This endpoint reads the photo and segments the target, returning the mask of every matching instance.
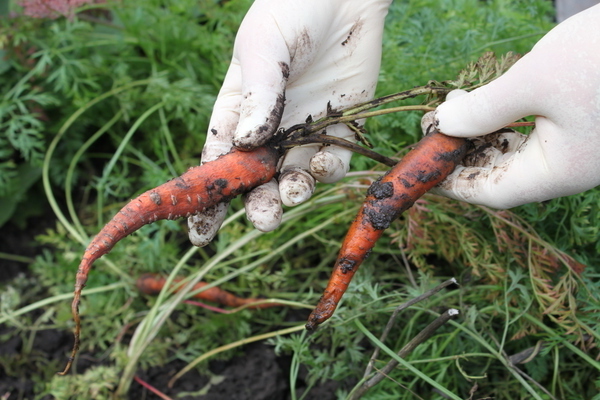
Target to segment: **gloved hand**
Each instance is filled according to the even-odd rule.
[[[245,17],[237,34],[232,61],[215,104],[202,157],[202,162],[210,161],[229,151],[233,145],[242,149],[250,149],[263,145],[280,128],[304,122],[310,115],[314,120],[324,116],[329,102],[334,110],[371,99],[374,94],[380,66],[381,46],[384,22],[391,0],[306,0],[302,1],[256,0]],[[282,202],[289,207],[308,200],[314,191],[315,179],[325,183],[334,182],[345,176],[351,156],[350,152],[333,146],[323,147],[312,145],[290,149],[281,162],[279,182],[273,181],[254,190],[245,197],[247,216],[260,231],[271,231],[279,225],[282,215]],[[201,247],[211,241],[222,223],[228,204],[221,204],[188,219],[190,241]],[[350,139],[355,135],[344,125],[335,125],[327,129],[328,134]]]
[[[438,193],[463,201],[502,209],[582,192],[600,184],[600,28],[600,5],[576,15],[557,26],[539,41],[534,48],[503,75],[494,81],[467,94],[453,91],[449,99],[437,108],[434,118],[437,128],[443,133],[454,136],[471,137],[493,132],[525,116],[536,116],[534,130],[527,136],[512,131],[479,138],[476,144],[479,148],[438,187]]]

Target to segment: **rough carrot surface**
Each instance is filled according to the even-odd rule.
[[[434,131],[426,136],[396,165],[370,187],[365,200],[355,219],[351,225],[343,243],[327,286],[318,304],[309,317],[306,328],[312,330],[332,316],[340,300],[348,287],[353,276],[363,261],[367,257],[386,228],[418,199],[450,174],[468,150],[469,143],[466,139],[450,137]]]
[[[67,373],[79,346],[80,325],[79,308],[81,292],[85,286],[89,272],[94,261],[110,251],[119,240],[145,226],[159,220],[167,219],[171,220],[186,217],[246,192],[253,188],[269,181],[275,176],[278,159],[280,155],[278,150],[266,146],[250,151],[233,150],[215,160],[190,169],[180,176],[144,193],[132,200],[115,215],[93,239],[85,251],[77,272],[72,309],[75,326],[74,331],[75,341],[72,354],[65,369],[61,374]]]
[[[217,287],[212,287],[194,295],[192,297],[230,307],[240,307],[248,304],[250,309],[261,309],[282,306],[278,303],[272,303],[252,304],[261,301],[261,299],[255,298],[242,298]],[[166,283],[166,278],[156,274],[147,273],[139,277],[136,283],[138,290],[144,294],[153,295],[157,295],[162,290]],[[209,284],[205,282],[199,282],[193,287],[192,291],[197,290]],[[182,285],[177,285],[182,279],[175,279],[174,283],[175,291],[179,291]]]

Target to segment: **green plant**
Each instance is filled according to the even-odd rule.
[[[211,360],[226,360],[243,352],[246,342],[268,338],[280,354],[293,357],[288,385],[292,398],[310,398],[310,390],[329,380],[338,381],[337,396],[344,399],[363,375],[374,346],[398,351],[449,305],[460,310],[459,318],[444,325],[405,359],[420,375],[401,367],[367,393],[366,398],[440,398],[422,376],[436,380],[450,393],[463,398],[552,398],[587,399],[596,396],[599,369],[597,360],[598,288],[598,190],[501,213],[428,195],[383,237],[357,275],[332,320],[311,336],[298,331],[325,285],[343,236],[369,184],[383,168],[365,157],[354,157],[351,176],[337,185],[322,185],[310,203],[286,212],[286,222],[273,234],[258,234],[244,218],[240,200],[234,200],[229,220],[210,247],[198,249],[188,246],[184,223],[171,221],[145,227],[122,243],[92,271],[81,310],[85,335],[81,358],[95,365],[66,380],[49,376],[63,367],[70,341],[55,359],[32,345],[45,330],[55,330],[70,339],[72,278],[88,238],[136,192],[156,185],[197,163],[214,97],[227,68],[235,31],[250,1],[143,1],[101,4],[70,20],[4,19],[1,34],[4,51],[10,56],[0,70],[4,106],[31,132],[16,142],[24,151],[7,141],[0,143],[6,189],[17,186],[10,176],[21,168],[44,172],[47,197],[35,196],[41,181],[34,182],[21,198],[7,197],[16,204],[10,222],[25,215],[25,199],[50,202],[58,221],[36,240],[46,248],[30,267],[30,275],[2,286],[2,338],[17,337],[27,344],[18,354],[0,356],[2,370],[33,382],[35,396],[86,397],[94,389],[98,396],[125,395],[137,387],[131,380],[138,371],[185,361],[173,388],[158,388],[175,395],[188,370],[211,375]],[[523,53],[552,26],[550,4],[547,0],[476,1],[472,0],[395,0],[388,16],[378,96],[433,81],[446,81],[486,51]],[[134,277],[143,272],[188,275],[190,288],[200,278],[244,297],[266,297],[290,304],[290,308],[219,314],[180,303],[186,293],[146,299],[134,290]],[[420,136],[419,111],[370,118],[365,126],[375,150],[392,158]],[[454,275],[462,286],[405,310],[386,341],[376,342],[395,307]],[[381,368],[393,356],[382,350],[374,368]],[[525,349],[530,354],[531,362],[510,364]],[[33,110],[27,100],[38,96],[43,107]],[[569,266],[580,263],[587,266],[580,276]],[[9,114],[1,114],[0,124],[11,124]],[[421,104],[423,96],[402,103]]]

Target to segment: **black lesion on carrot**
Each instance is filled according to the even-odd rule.
[[[399,181],[402,183],[403,187],[408,189],[414,187],[415,185],[416,184],[412,183],[408,180],[400,176]]]
[[[126,221],[120,221],[120,223],[122,227],[124,232],[129,232],[129,226]]]
[[[434,161],[439,161],[452,162],[458,160],[464,153],[464,149],[460,148],[452,151],[446,151],[438,153],[433,158]]]
[[[387,212],[383,212],[379,209],[367,208],[363,210],[367,221],[371,224],[374,229],[379,230],[384,230],[388,228],[393,220],[393,215]]]
[[[415,177],[418,181],[424,184],[428,183],[439,178],[440,174],[440,171],[424,172],[426,171],[421,170],[420,171],[419,170],[415,176]]]
[[[349,258],[342,258],[339,262],[339,266],[343,274],[346,274],[350,272],[354,269],[356,265],[356,261],[348,259]]]
[[[190,190],[191,188],[191,187],[183,178],[179,177],[177,177],[175,182],[175,186],[180,189],[185,190]]]
[[[149,192],[149,196],[152,202],[157,205],[161,205],[162,201],[161,197],[159,193],[154,191]]]
[[[224,178],[221,178],[217,179],[212,183],[206,186],[206,189],[209,195],[211,196],[215,194],[219,195],[223,195],[222,194],[223,189],[227,188],[229,184],[228,180]]]
[[[369,188],[367,194],[373,196],[379,200],[387,198],[392,197],[394,193],[394,188],[392,182],[381,182],[381,179],[376,180]]]
[[[214,185],[221,189],[223,189],[227,187],[228,185],[228,180],[224,178],[220,178],[215,180]]]
[[[472,142],[467,140],[465,146],[461,146],[457,149],[452,151],[442,152],[437,153],[433,158],[434,161],[456,162],[462,159],[467,151],[473,148]]]
[[[377,204],[377,200],[373,200],[370,205],[370,207],[366,207],[363,211],[366,221],[371,224],[372,227],[377,230],[384,230],[388,228],[394,220],[398,218],[403,212],[412,206],[414,202],[409,195],[403,193],[394,198],[394,204]]]

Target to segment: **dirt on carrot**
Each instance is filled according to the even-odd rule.
[[[264,299],[254,298],[242,298],[217,287],[211,287],[192,296],[194,298],[219,304],[225,306],[235,308],[245,306],[251,309],[262,309],[283,306],[279,303],[259,303]],[[148,273],[140,276],[136,282],[136,286],[140,292],[149,295],[158,295],[166,283],[167,279],[157,274]],[[176,278],[173,283],[173,287],[175,292],[179,291],[184,285],[180,283],[182,278]],[[205,282],[198,282],[191,291],[195,291],[209,285]]]
[[[418,199],[429,190],[446,178],[454,169],[459,161],[464,157],[470,145],[466,139],[452,137],[433,131],[427,135],[396,165],[370,187],[365,200],[355,219],[351,225],[343,243],[327,286],[318,304],[309,317],[306,328],[312,330],[332,316],[338,304],[349,285],[353,276],[361,264],[370,253],[386,228]]]
[[[93,262],[110,251],[117,242],[146,225],[164,219],[174,220],[194,214],[223,201],[229,200],[271,180],[276,174],[280,151],[269,145],[250,151],[233,150],[215,160],[190,169],[180,176],[144,193],[132,200],[115,215],[93,239],[85,251],[77,272],[72,306],[72,312],[75,325],[73,350],[65,368],[59,375],[67,374],[79,348],[81,327],[79,313],[80,298]]]

